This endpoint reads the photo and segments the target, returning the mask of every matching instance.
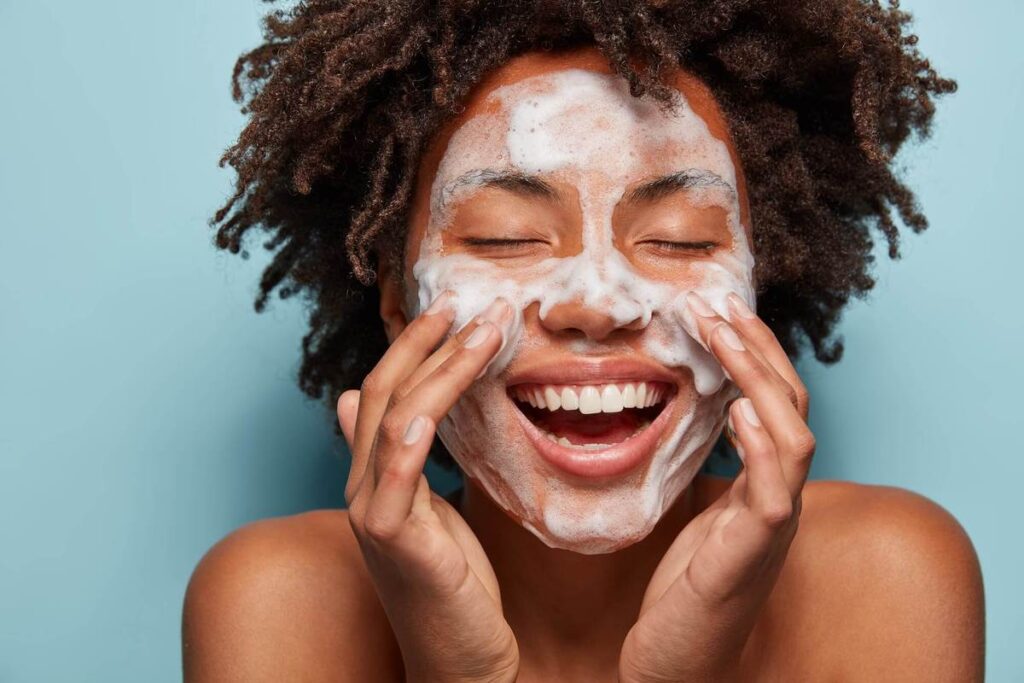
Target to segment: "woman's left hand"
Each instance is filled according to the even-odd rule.
[[[642,602],[640,616],[624,641],[618,664],[621,682],[669,681],[727,681],[737,678],[741,653],[778,576],[797,528],[802,492],[816,442],[806,423],[808,404],[807,391],[772,331],[734,295],[729,295],[732,324],[714,313],[698,295],[690,294],[688,301],[697,330],[692,330],[721,363],[744,396],[731,404],[728,416],[734,442],[745,466],[727,493],[691,521],[678,536],[655,571]]]

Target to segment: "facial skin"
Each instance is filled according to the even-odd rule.
[[[727,318],[726,295],[732,291],[754,306],[748,208],[743,179],[723,121],[705,87],[683,71],[672,75],[678,97],[673,112],[630,96],[626,84],[595,51],[558,56],[532,55],[510,62],[474,91],[464,112],[441,133],[422,164],[407,248],[405,297],[384,295],[382,311],[391,333],[447,290],[455,310],[454,332],[501,297],[512,305],[504,321],[504,347],[486,373],[463,395],[438,430],[444,443],[461,467],[503,509],[550,546],[586,553],[609,552],[643,539],[696,474],[723,425],[725,404],[739,394],[710,354],[692,336],[685,295],[694,290]],[[648,407],[629,408],[638,393],[646,393]]]

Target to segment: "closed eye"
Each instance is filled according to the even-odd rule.
[[[481,238],[465,237],[460,240],[463,245],[469,247],[478,247],[500,249],[510,249],[521,248],[528,245],[548,244],[545,240],[535,239],[519,239],[497,238]]]
[[[657,240],[648,240],[640,243],[652,245],[658,248],[670,251],[710,252],[721,245],[718,242],[710,241],[684,242]]]

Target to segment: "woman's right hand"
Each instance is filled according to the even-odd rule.
[[[508,681],[516,679],[519,663],[517,642],[503,615],[497,578],[480,544],[460,514],[430,489],[422,471],[438,423],[500,349],[502,338],[498,325],[511,313],[506,303],[500,300],[437,348],[450,328],[453,315],[444,295],[403,330],[358,390],[344,392],[338,400],[338,417],[353,458],[346,494],[351,524],[403,656],[407,681]]]

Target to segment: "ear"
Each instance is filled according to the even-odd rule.
[[[393,342],[401,333],[409,322],[403,309],[403,294],[404,289],[397,273],[388,260],[381,258],[378,265],[378,283],[380,298],[380,314],[389,343]]]

